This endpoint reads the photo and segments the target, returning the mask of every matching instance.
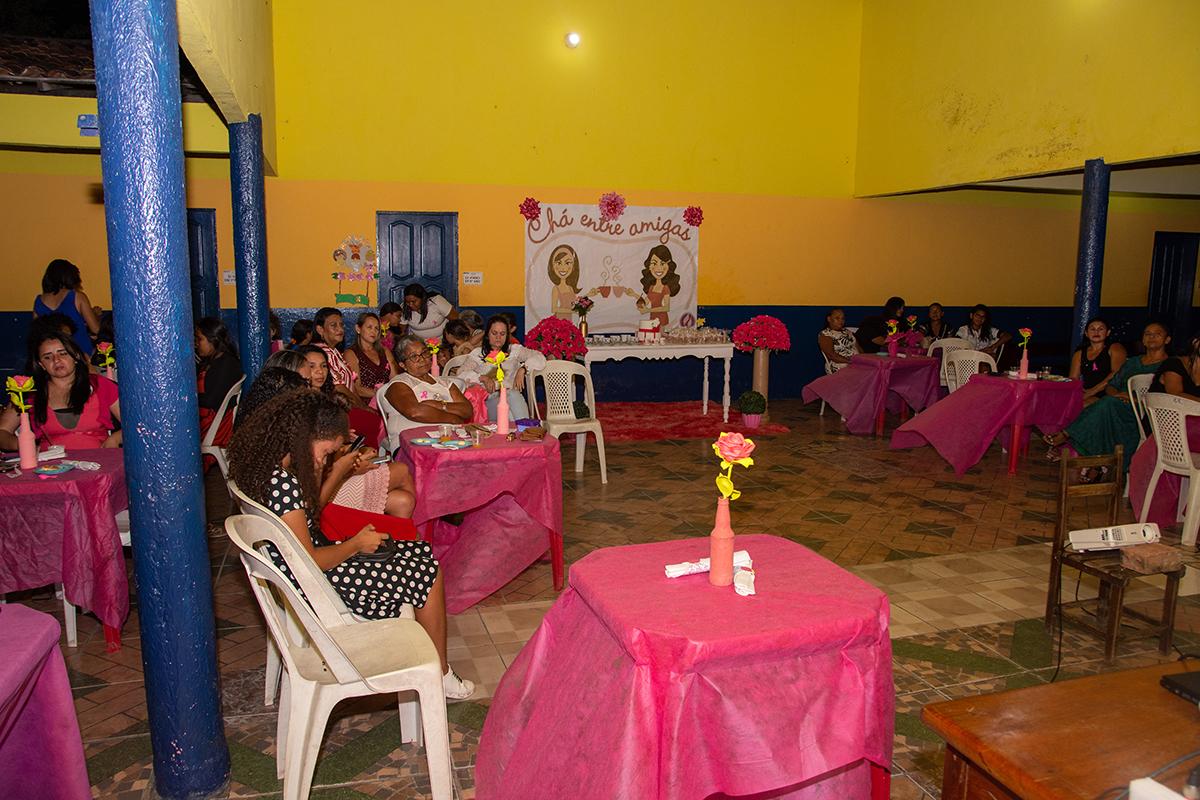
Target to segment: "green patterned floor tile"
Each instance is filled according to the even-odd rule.
[[[1003,675],[1018,670],[1015,665],[1001,658],[996,658],[976,652],[961,650],[952,650],[930,645],[922,644],[906,639],[898,639],[893,642],[893,657],[904,658],[962,670],[974,673],[982,673],[990,675]]]

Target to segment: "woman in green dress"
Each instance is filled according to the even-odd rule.
[[[1062,432],[1044,438],[1052,447],[1049,458],[1057,462],[1061,447],[1067,446],[1084,456],[1113,453],[1117,444],[1123,445],[1126,471],[1140,441],[1140,435],[1127,391],[1128,380],[1135,375],[1155,373],[1167,358],[1167,347],[1172,339],[1164,325],[1151,323],[1144,328],[1141,340],[1145,352],[1142,356],[1128,358],[1106,387],[1100,400],[1089,406]]]

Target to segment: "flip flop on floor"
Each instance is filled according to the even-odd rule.
[[[1052,463],[1056,463],[1060,461],[1062,456],[1059,446],[1052,444],[1046,454],[1046,459]]]
[[[1056,447],[1062,445],[1069,437],[1064,436],[1062,432],[1051,434],[1044,434],[1042,437],[1043,442],[1052,447]]]

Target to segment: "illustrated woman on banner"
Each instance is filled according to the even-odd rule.
[[[563,244],[555,247],[551,252],[548,265],[548,275],[553,285],[551,296],[551,311],[555,317],[570,321],[573,317],[572,307],[579,292],[580,265],[576,252],[571,246]]]
[[[645,295],[638,298],[636,304],[640,313],[649,315],[651,320],[658,320],[660,330],[665,330],[668,324],[670,305],[670,298],[679,294],[681,286],[676,266],[669,248],[664,245],[657,245],[651,249],[644,263],[644,268],[641,275],[641,282]]]

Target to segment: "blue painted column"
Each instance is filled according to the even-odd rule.
[[[254,381],[269,353],[269,303],[267,269],[266,231],[261,117],[250,113],[246,122],[229,124],[231,181],[240,358],[248,384]]]
[[[176,13],[175,0],[91,0],[91,21],[98,90],[103,186],[115,323],[115,344],[120,364],[120,394],[145,683],[156,788],[163,798],[202,798],[220,791],[229,778],[229,760],[219,705],[211,580],[204,518],[188,260]]]
[[[1074,309],[1072,329],[1072,350],[1078,347],[1083,339],[1087,321],[1098,315],[1100,300],[1110,181],[1110,167],[1101,159],[1093,159],[1085,162],[1074,300]]]

